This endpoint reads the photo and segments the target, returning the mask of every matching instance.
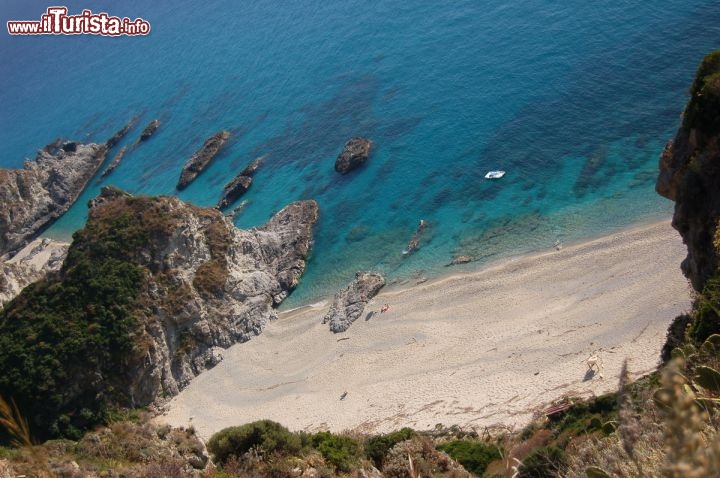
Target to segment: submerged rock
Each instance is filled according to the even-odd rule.
[[[468,263],[473,261],[473,258],[469,256],[465,255],[461,255],[454,258],[453,259],[449,264],[446,264],[446,266],[450,266],[464,264]]]
[[[205,169],[218,153],[231,134],[227,131],[221,131],[208,138],[203,145],[185,164],[181,173],[180,178],[176,187],[179,190],[183,190]]]
[[[256,159],[251,163],[229,183],[225,185],[222,196],[217,206],[219,209],[223,209],[233,203],[247,191],[252,183],[254,174],[266,156],[261,157]]]
[[[160,122],[158,119],[154,119],[144,128],[137,142],[143,142],[147,140],[154,135],[160,124]]]
[[[125,126],[114,134],[111,138],[106,141],[106,147],[109,149],[113,148],[117,143],[123,139],[136,123],[138,119],[137,117],[133,117]]]
[[[352,170],[357,168],[367,161],[373,142],[366,138],[356,137],[346,142],[342,151],[336,160],[335,165],[335,170],[341,174],[345,174]]]
[[[47,148],[39,151],[34,161],[26,160],[24,169],[0,169],[0,215],[0,255],[17,252],[65,212],[77,199],[89,181],[105,160],[107,149],[106,145],[67,142],[57,148],[52,148],[54,154],[48,153]]]
[[[374,272],[357,272],[355,280],[343,289],[335,294],[333,303],[329,311],[325,316],[323,320],[323,324],[328,323],[331,331],[335,333],[346,331],[354,321],[361,316],[368,301],[378,293],[381,288],[385,285],[385,280],[382,274]]]
[[[113,159],[109,166],[105,169],[101,175],[101,179],[108,175],[118,167],[128,147],[124,146],[116,153]]]

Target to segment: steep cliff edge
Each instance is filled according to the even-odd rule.
[[[195,376],[223,359],[219,350],[257,335],[276,315],[274,309],[301,280],[319,210],[315,201],[302,201],[287,206],[262,227],[246,231],[238,229],[217,210],[196,207],[173,197],[133,197],[117,189],[104,188],[100,196],[91,201],[87,226],[76,233],[61,271],[28,287],[0,313],[0,370],[0,395],[12,396],[45,436],[70,435],[105,419],[108,407],[114,404],[129,406],[146,405],[163,396],[173,396]]]
[[[23,288],[32,283],[45,277],[48,273],[58,271],[61,267],[68,250],[69,244],[46,238],[38,238],[29,244],[15,255],[12,259],[0,262],[0,308],[21,292]]]
[[[684,113],[683,122],[674,139],[667,145],[660,158],[660,172],[656,186],[657,193],[676,202],[672,225],[678,230],[687,246],[688,254],[681,268],[696,290],[702,291],[707,281],[717,273],[720,247],[720,233],[717,228],[720,215],[720,50],[704,56],[690,91],[690,98]]]
[[[105,145],[68,142],[50,145],[39,151],[34,161],[26,161],[23,169],[12,170],[0,169],[0,238],[0,256],[15,253],[33,239],[46,227],[65,212],[77,199],[89,181],[104,161],[107,150]]]

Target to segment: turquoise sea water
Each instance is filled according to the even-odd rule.
[[[149,21],[153,31],[146,37],[106,38],[86,35],[23,37],[3,33],[0,42],[0,142],[3,146],[0,167],[18,167],[39,148],[59,136],[85,141],[104,141],[136,114],[141,116],[137,126],[117,148],[134,141],[147,121],[157,117],[163,122],[155,137],[126,155],[120,167],[102,181],[94,180],[77,204],[47,232],[54,237],[67,238],[84,223],[87,202],[104,184],[113,184],[136,194],[173,194],[181,167],[209,135],[226,128],[232,132],[231,141],[205,173],[179,196],[200,205],[215,205],[224,184],[257,156],[267,155],[235,223],[242,228],[259,225],[291,200],[315,198],[322,208],[313,253],[301,285],[285,304],[286,308],[327,296],[361,269],[382,270],[391,280],[440,274],[455,255],[469,255],[479,259],[472,267],[504,256],[551,247],[556,240],[567,242],[604,233],[632,224],[669,217],[672,205],[653,193],[658,155],[677,127],[689,84],[702,55],[720,46],[720,8],[715,1],[677,0],[638,2],[467,1],[447,2],[274,1],[158,2],[74,1],[63,3],[73,15],[85,9]],[[333,171],[334,160],[347,139],[358,134],[374,139],[375,150],[365,167],[344,177]],[[11,1],[0,6],[3,20],[38,20],[49,4]],[[429,225],[417,252],[404,258],[402,252],[422,217]],[[485,181],[482,176],[491,168],[508,171],[501,181]]]

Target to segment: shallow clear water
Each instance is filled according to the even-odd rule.
[[[132,117],[140,114],[138,125],[118,147],[135,141],[142,127],[154,117],[163,122],[155,137],[128,153],[118,169],[102,181],[94,180],[77,204],[47,232],[66,239],[85,222],[86,203],[104,184],[113,184],[136,194],[172,194],[201,205],[215,205],[224,184],[256,157],[268,155],[247,195],[248,205],[235,221],[240,228],[259,225],[284,205],[298,199],[316,198],[322,210],[313,253],[301,285],[284,305],[290,307],[325,296],[363,269],[381,269],[392,279],[439,274],[455,255],[470,255],[482,262],[611,231],[626,225],[669,217],[672,205],[653,193],[658,154],[676,129],[694,71],[702,55],[720,46],[720,10],[714,1],[614,2],[551,2],[546,0],[498,2],[324,2],[220,1],[201,6],[190,2],[87,2],[64,3],[73,14],[85,9],[149,21],[153,29],[148,37],[114,38],[79,36],[12,37],[4,33],[0,51],[4,72],[0,77],[0,140],[4,146],[1,167],[18,167],[40,147],[59,136],[88,141],[104,141]],[[231,142],[193,185],[179,195],[174,189],[181,167],[208,136],[224,128],[232,132]],[[344,177],[333,171],[334,160],[347,139],[358,134],[372,138],[376,146],[366,166]],[[12,1],[2,6],[2,20],[38,19],[47,7]],[[422,217],[429,225],[417,252],[406,257],[402,253]],[[502,180],[486,181],[482,176],[491,168],[508,171]]]

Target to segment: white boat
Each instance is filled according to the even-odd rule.
[[[490,171],[486,173],[485,178],[486,179],[497,179],[501,178],[505,175],[505,171],[499,170],[495,170],[497,171]]]

